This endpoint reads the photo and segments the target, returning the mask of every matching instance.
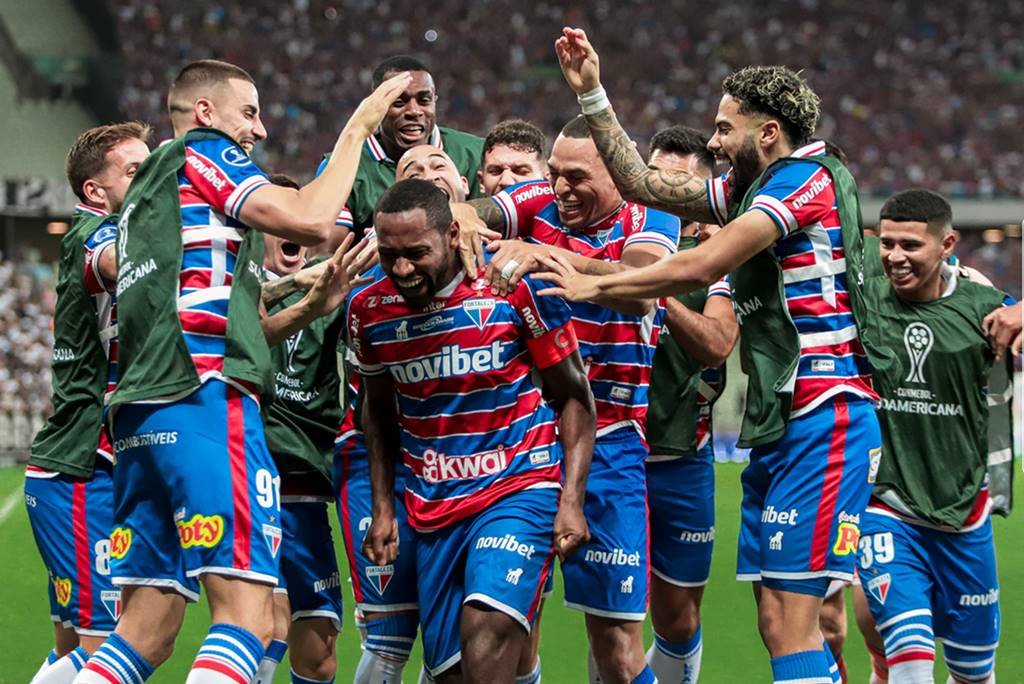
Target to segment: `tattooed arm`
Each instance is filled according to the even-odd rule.
[[[716,223],[708,203],[705,180],[683,171],[649,169],[615,116],[610,104],[599,111],[585,116],[597,147],[618,189],[625,199],[672,213],[686,219],[706,223]],[[582,30],[566,28],[554,45],[565,79],[578,96],[600,89],[599,62],[598,55]]]

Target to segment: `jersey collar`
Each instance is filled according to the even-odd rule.
[[[441,289],[435,293],[434,298],[446,298],[450,297],[461,282],[465,279],[466,275],[465,269],[460,269],[451,281]]]
[[[74,207],[74,212],[77,213],[86,214],[94,216],[107,216],[106,212],[95,207],[79,202]]]
[[[790,157],[802,157],[821,156],[826,154],[826,146],[824,141],[815,141],[797,149],[791,153]]]
[[[614,226],[627,203],[623,200],[612,212],[589,225],[582,228],[580,232],[590,235],[594,235],[610,229]]]
[[[365,144],[371,156],[374,161],[388,163],[393,165],[397,164],[397,160],[392,160],[386,153],[379,139],[379,129],[374,134],[368,137]],[[426,144],[430,144],[443,150],[443,141],[440,129],[435,125]]]

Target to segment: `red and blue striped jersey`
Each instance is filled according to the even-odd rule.
[[[660,304],[647,316],[623,314],[590,302],[572,302],[571,307],[574,326],[596,403],[599,437],[626,426],[634,428],[643,439],[645,431],[651,369],[664,312]],[[582,231],[570,231],[561,224],[550,183],[546,181],[527,181],[506,189],[491,198],[503,212],[510,237],[521,236],[532,241],[566,249],[590,258],[618,262],[629,245],[645,243],[662,248],[666,256],[675,252],[679,241],[680,220],[672,215],[626,201],[613,213]]]
[[[405,495],[410,524],[418,530],[435,530],[475,514],[512,492],[539,487],[560,488],[562,451],[556,437],[556,417],[531,375],[532,369],[553,366],[578,349],[567,304],[559,298],[535,296],[542,284],[526,277],[508,297],[493,295],[482,269],[472,278],[462,272],[423,309],[409,307],[389,278],[380,278],[354,295],[349,304],[349,340],[363,376],[390,374],[397,395],[402,460],[409,471]]]
[[[117,328],[115,282],[107,282],[100,273],[99,260],[105,248],[113,246],[116,239],[116,219],[111,217],[85,238],[83,245],[84,253],[84,267],[83,280],[86,291],[92,296],[95,307],[100,341],[108,361],[105,397],[109,397],[116,384],[117,344]],[[101,217],[104,212],[84,204],[77,204],[74,212]]]
[[[186,162],[177,173],[182,221],[181,235],[183,249],[179,280],[178,315],[186,345],[202,382],[212,378],[227,379],[222,375],[229,301],[237,254],[248,229],[239,218],[244,203],[256,189],[269,183],[268,178],[239,146],[224,138],[216,138],[187,141],[185,145]]]
[[[806,413],[837,394],[846,393],[875,401],[879,398],[871,385],[870,368],[859,335],[848,293],[845,256],[836,197],[830,172],[820,164],[808,162],[787,164],[762,183],[748,210],[765,212],[777,226],[780,235],[771,250],[782,271],[787,310],[800,336],[800,359],[794,379],[792,418]],[[727,176],[708,181],[709,204],[718,221],[724,224],[728,213],[729,190]],[[825,154],[824,143],[816,142],[796,150],[792,157],[806,157]]]
[[[712,410],[724,387],[725,375],[725,365],[715,368],[704,367],[700,372],[700,381],[697,388],[696,404],[697,408],[696,435],[697,443],[696,448],[700,450],[709,444],[712,438]],[[708,289],[706,297],[722,296],[732,300],[732,293],[727,276],[713,283]]]

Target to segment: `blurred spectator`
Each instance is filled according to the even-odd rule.
[[[599,0],[566,9],[545,0],[463,2],[459,0],[260,0],[183,3],[176,0],[113,0],[128,77],[120,103],[128,116],[148,120],[169,135],[164,108],[165,90],[178,69],[189,60],[213,56],[237,63],[251,71],[260,88],[270,140],[258,150],[263,165],[308,178],[350,112],[369,88],[371,68],[384,57],[398,53],[417,53],[433,67],[440,98],[438,117],[448,125],[482,135],[496,121],[514,116],[534,121],[551,136],[579,109],[559,73],[551,45],[564,24],[588,29],[602,56],[603,80],[633,139],[644,140],[664,126],[680,122],[710,129],[724,75],[749,63],[782,64],[801,69],[823,99],[820,135],[844,146],[863,192],[885,196],[910,186],[927,186],[951,197],[1024,195],[1024,147],[1013,144],[1024,121],[1024,32],[1024,2],[946,3],[822,0],[768,3],[745,0],[697,5],[681,0],[658,2]]]
[[[976,269],[989,278],[996,287],[1005,291],[1019,301],[1022,296],[1021,285],[1022,281],[1021,238],[1004,237],[1001,242],[987,242],[983,239],[984,231],[961,231],[955,253],[962,263]]]

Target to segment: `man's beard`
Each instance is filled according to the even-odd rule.
[[[760,167],[761,163],[757,150],[752,141],[748,141],[737,152],[733,161],[732,176],[729,191],[729,198],[730,204],[740,202],[761,171]]]

